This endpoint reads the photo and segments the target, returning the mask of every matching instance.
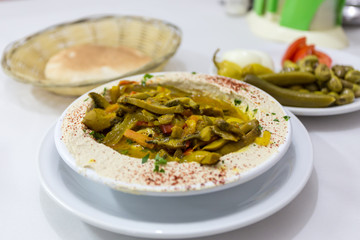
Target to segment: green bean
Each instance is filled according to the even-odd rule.
[[[164,138],[166,139],[158,140],[156,139],[147,141],[147,143],[154,144],[155,144],[161,147],[165,147],[169,149],[185,148],[186,147],[186,143],[185,143],[184,139],[176,139]]]
[[[215,126],[212,126],[211,128],[213,133],[226,140],[233,141],[238,141],[239,139],[239,137],[237,136],[235,136],[231,133],[224,131],[222,131],[219,127]]]
[[[184,105],[182,106],[195,109],[199,108],[199,105],[194,101],[191,98],[187,97],[181,97],[179,98],[175,98],[165,103],[165,106],[170,107],[172,107],[178,105]]]
[[[129,97],[139,99],[144,100],[150,97],[155,95],[156,93],[157,92],[153,92],[153,94],[148,94],[152,92],[145,92],[147,93],[139,92],[141,93],[136,93],[129,96]]]
[[[216,151],[222,155],[224,155],[233,152],[235,152],[248,145],[255,141],[256,137],[259,137],[261,133],[260,129],[257,127],[255,128],[254,128],[245,135],[240,141],[236,142],[230,142],[226,143],[223,147]]]
[[[219,160],[221,156],[220,154],[212,152],[203,151],[199,150],[200,151],[195,151],[186,156],[184,156],[183,160],[189,162],[197,162],[204,165],[211,165],[216,164]]]
[[[174,114],[163,114],[165,115],[160,115],[162,116],[158,117],[159,124],[167,124],[171,123],[174,118]]]
[[[254,119],[241,125],[240,128],[243,133],[246,134],[252,130],[253,129],[258,127],[259,125],[259,124],[258,120]]]
[[[229,123],[227,122],[223,119],[216,119],[215,121],[215,125],[219,127],[221,130],[233,133],[240,136],[243,135],[243,131],[237,126],[234,124]]]
[[[155,120],[156,118],[157,120],[157,116],[151,113],[144,109],[140,111],[142,112],[142,113],[147,122],[150,122]]]
[[[181,138],[183,131],[183,129],[179,126],[175,125],[172,129],[171,136],[171,138]]]
[[[130,105],[118,104],[119,106],[119,111],[127,113],[131,113],[135,112],[137,108],[134,106]]]
[[[203,141],[210,141],[210,140],[213,136],[214,135],[212,131],[212,128],[209,126],[208,126],[204,128],[200,131],[200,139]]]
[[[84,117],[83,122],[86,126],[95,131],[101,131],[110,127],[111,127],[113,121],[116,117],[116,113],[106,113],[105,110],[99,108],[95,108],[86,113]]]
[[[200,109],[200,113],[208,116],[221,117],[225,116],[224,115],[224,114],[223,110],[217,107],[207,106],[201,106]]]
[[[90,92],[88,95],[91,97],[95,104],[95,108],[99,108],[104,109],[111,104],[103,97],[103,96],[99,94],[94,92]]]
[[[146,109],[148,111],[158,114],[165,114],[182,113],[184,109],[183,108],[181,105],[176,106],[172,107],[167,107],[159,105],[151,104],[148,103],[142,100],[132,98],[128,97],[125,97],[120,100],[121,103],[125,103],[130,104],[136,106],[140,108]]]
[[[142,120],[141,114],[139,113],[127,113],[123,121],[116,124],[111,130],[111,131],[107,133],[105,137],[103,142],[105,145],[112,146],[118,143],[121,139],[122,138],[125,131],[134,127],[137,122],[137,121]]]
[[[214,151],[220,148],[225,145],[228,141],[224,139],[220,138],[222,139],[218,139],[207,145],[202,148],[202,150],[205,150]]]

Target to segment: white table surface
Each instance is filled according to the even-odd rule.
[[[37,169],[37,152],[43,137],[66,107],[74,98],[58,96],[37,88],[14,81],[0,71],[0,106],[1,118],[0,150],[1,154],[0,183],[0,239],[138,239],[132,237],[116,234],[88,225],[59,206],[45,193],[40,184]],[[294,201],[275,214],[259,222],[244,228],[219,235],[201,238],[210,240],[221,239],[227,240],[248,239],[360,239],[360,131],[360,111],[339,116],[323,117],[299,117],[308,130],[314,147],[314,170],[307,185]],[[266,44],[280,45],[257,37],[251,33],[243,17],[228,17],[217,0],[208,1],[204,0],[193,1],[189,0],[169,1],[164,0],[120,1],[0,1],[0,47],[1,51],[10,42],[54,24],[96,14],[128,14],[143,15],[163,19],[178,25],[183,30],[183,41],[177,53],[164,69],[168,71],[185,71],[208,72],[211,55],[218,46],[225,46],[231,48],[252,48]],[[360,55],[360,27],[345,28],[351,45],[342,51]]]

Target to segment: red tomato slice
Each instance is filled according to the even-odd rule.
[[[281,62],[283,66],[283,64],[285,61],[286,60],[291,60],[299,49],[305,46],[306,46],[306,37],[301,37],[293,42],[287,49],[283,57]]]
[[[326,54],[320,51],[315,50],[314,53],[318,58],[319,59],[319,63],[321,63],[326,64],[330,69],[332,64],[332,59]]]
[[[304,46],[297,51],[294,56],[291,60],[296,63],[298,61],[305,57],[305,56],[314,54],[315,50],[315,46],[313,45],[307,45],[305,46]]]
[[[160,128],[162,132],[166,134],[170,134],[172,131],[173,124],[162,124],[164,125],[160,125]]]

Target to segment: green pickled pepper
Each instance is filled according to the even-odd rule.
[[[241,79],[242,77],[242,68],[238,65],[235,63],[225,60],[217,64],[218,70],[217,74],[228,77],[237,79]]]

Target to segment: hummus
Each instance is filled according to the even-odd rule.
[[[136,158],[121,154],[106,145],[99,143],[91,136],[89,131],[82,121],[86,113],[93,105],[92,100],[86,95],[82,96],[71,105],[64,113],[61,126],[62,136],[61,140],[66,146],[81,172],[91,168],[98,176],[113,180],[117,183],[111,187],[124,191],[175,192],[206,189],[225,184],[238,182],[253,170],[263,165],[268,161],[273,161],[268,168],[275,164],[274,156],[283,154],[290,142],[290,122],[280,104],[275,101],[271,96],[256,88],[240,81],[220,76],[184,73],[167,73],[150,78],[147,83],[157,83],[175,86],[180,89],[199,90],[211,94],[212,97],[225,99],[232,103],[236,99],[242,102],[237,106],[250,116],[255,118],[259,121],[262,131],[268,130],[271,134],[271,139],[269,144],[265,146],[258,145],[254,143],[238,151],[222,156],[217,164],[208,166],[193,162],[180,163],[176,162],[169,162],[163,166],[165,173],[153,172],[155,160],[150,158],[146,163],[142,163],[142,159]],[[118,84],[118,80],[94,89],[95,92],[102,93],[113,86]],[[131,80],[140,81],[144,76],[131,77]]]

